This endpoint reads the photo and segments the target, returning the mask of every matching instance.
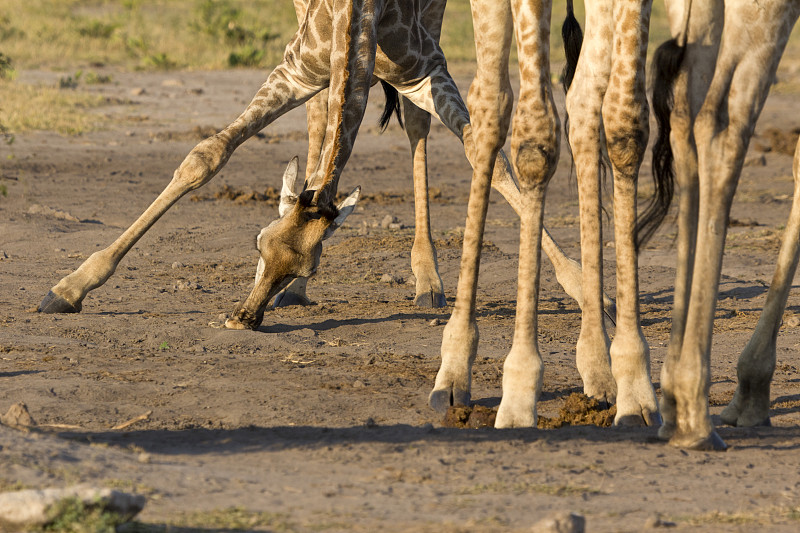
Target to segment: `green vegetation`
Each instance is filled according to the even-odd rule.
[[[264,512],[253,512],[240,507],[232,507],[224,509],[180,514],[167,524],[149,524],[135,521],[118,527],[118,533],[165,533],[178,530],[184,533],[195,531],[199,533],[210,531],[250,531],[254,528],[266,528],[274,532],[293,531],[297,529],[280,514]]]
[[[0,47],[24,69],[37,68],[69,69],[96,64],[119,66],[125,69],[216,69],[230,67],[272,67],[281,59],[286,44],[297,28],[296,16],[291,2],[283,0],[28,0],[0,17]],[[443,25],[442,46],[451,64],[473,62],[476,55],[469,3],[452,1],[447,6]],[[551,49],[554,64],[563,61],[560,27],[566,13],[565,0],[556,0],[553,7]],[[669,36],[663,4],[657,2],[653,7],[650,42],[657,45]],[[583,22],[583,5],[578,1],[575,15]],[[2,70],[2,59],[0,55],[0,74]]]
[[[96,64],[116,66],[129,70],[141,69],[150,70],[179,68],[214,69],[236,66],[268,67],[277,63],[288,40],[298,27],[292,3],[284,0],[28,0],[0,17],[0,48],[16,61],[18,68],[28,69],[35,68],[68,69]]]
[[[85,506],[81,501],[74,499],[61,501],[56,508],[51,510],[49,516],[56,517],[39,531],[46,532],[73,533],[114,533],[117,527],[123,520],[119,515],[105,511],[93,506]]]
[[[47,130],[65,134],[78,134],[94,129],[94,119],[84,111],[97,106],[103,103],[102,97],[81,92],[60,90],[54,87],[34,86],[16,83],[0,82],[0,131],[6,143],[13,142],[13,136],[8,132],[18,133],[31,130]]]

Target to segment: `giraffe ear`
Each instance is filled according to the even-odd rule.
[[[338,213],[334,220],[324,233],[323,240],[328,238],[342,225],[344,221],[354,210],[361,193],[361,187],[359,186],[352,191],[350,195],[337,206]]]
[[[299,165],[299,159],[295,155],[289,163],[283,177],[283,183],[280,196],[279,212],[279,216],[283,217],[288,210],[297,202],[297,199],[303,188],[303,181],[298,171]]]

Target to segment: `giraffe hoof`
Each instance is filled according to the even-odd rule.
[[[676,425],[672,422],[663,422],[661,426],[658,431],[658,438],[663,441],[670,441],[674,435],[676,431]]]
[[[414,304],[419,307],[438,308],[446,307],[446,300],[444,294],[432,291],[418,294],[415,298]]]
[[[49,291],[40,304],[38,308],[39,312],[50,314],[63,313],[79,313],[82,307],[81,302],[78,302],[74,305],[70,303],[63,298],[51,291]]]
[[[646,412],[639,414],[624,415],[615,419],[615,425],[620,426],[631,427],[659,426],[662,422],[660,415],[658,413]]]
[[[679,448],[696,451],[723,451],[727,450],[727,445],[714,430],[709,435],[698,439],[692,439],[685,435],[682,439],[677,433],[670,441],[671,445]]]
[[[429,397],[429,406],[440,414],[445,414],[451,406],[470,406],[470,393],[465,391],[454,391],[447,389],[436,389],[432,391]]]
[[[274,306],[275,308],[280,307],[295,306],[293,305],[307,306],[312,305],[311,300],[304,296],[293,292],[282,292],[277,295],[275,299]]]

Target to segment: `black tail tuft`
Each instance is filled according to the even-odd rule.
[[[573,4],[572,0],[567,0],[567,15],[562,26],[562,37],[565,53],[566,63],[562,72],[561,81],[564,92],[566,94],[574,78],[578,60],[582,46],[583,34],[580,25],[574,15]],[[569,116],[565,109],[564,114],[564,125],[563,129],[567,148],[570,154],[572,153],[569,141]],[[570,177],[572,174],[572,169],[574,165],[573,160],[570,170]]]
[[[582,45],[583,35],[581,27],[574,15],[573,2],[570,0],[567,3],[567,15],[562,26],[562,38],[564,46],[566,61],[562,74],[561,81],[565,94],[572,83],[575,74],[576,68]]]
[[[652,167],[655,192],[651,201],[638,218],[636,228],[636,245],[639,250],[651,238],[666,216],[673,198],[675,173],[673,165],[674,160],[670,140],[671,127],[670,116],[673,106],[673,87],[681,66],[685,53],[685,47],[680,45],[675,38],[663,43],[656,51],[653,57],[652,84],[653,89],[652,100],[653,112],[657,121],[658,135],[652,151]]]
[[[399,95],[396,89],[388,83],[382,80],[380,81],[385,97],[386,103],[379,122],[381,131],[385,131],[391,119],[393,113],[396,115],[399,124],[401,128],[404,128],[401,112]]]

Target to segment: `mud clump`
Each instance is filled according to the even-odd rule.
[[[600,427],[610,427],[613,423],[616,412],[616,405],[604,410],[598,400],[581,393],[572,393],[566,400],[559,412],[559,416],[554,418],[539,416],[537,425],[541,429],[555,429],[565,426],[592,425]]]
[[[496,410],[479,405],[471,406],[453,406],[449,408],[442,423],[444,427],[468,429],[493,428],[495,423],[496,415]]]
[[[280,201],[280,191],[272,187],[267,187],[264,192],[250,191],[246,191],[233,188],[228,185],[224,185],[216,192],[210,195],[193,195],[189,200],[194,202],[214,200],[228,200],[240,205],[246,204],[252,202],[263,202],[273,207],[278,205]]]
[[[560,409],[558,417],[539,416],[537,428],[542,429],[555,429],[567,426],[588,426],[609,427],[613,425],[616,412],[616,405],[605,409],[598,400],[581,393],[572,393],[566,400]],[[494,427],[497,411],[480,405],[471,406],[453,406],[449,408],[442,422],[443,427],[469,429],[490,428]]]

